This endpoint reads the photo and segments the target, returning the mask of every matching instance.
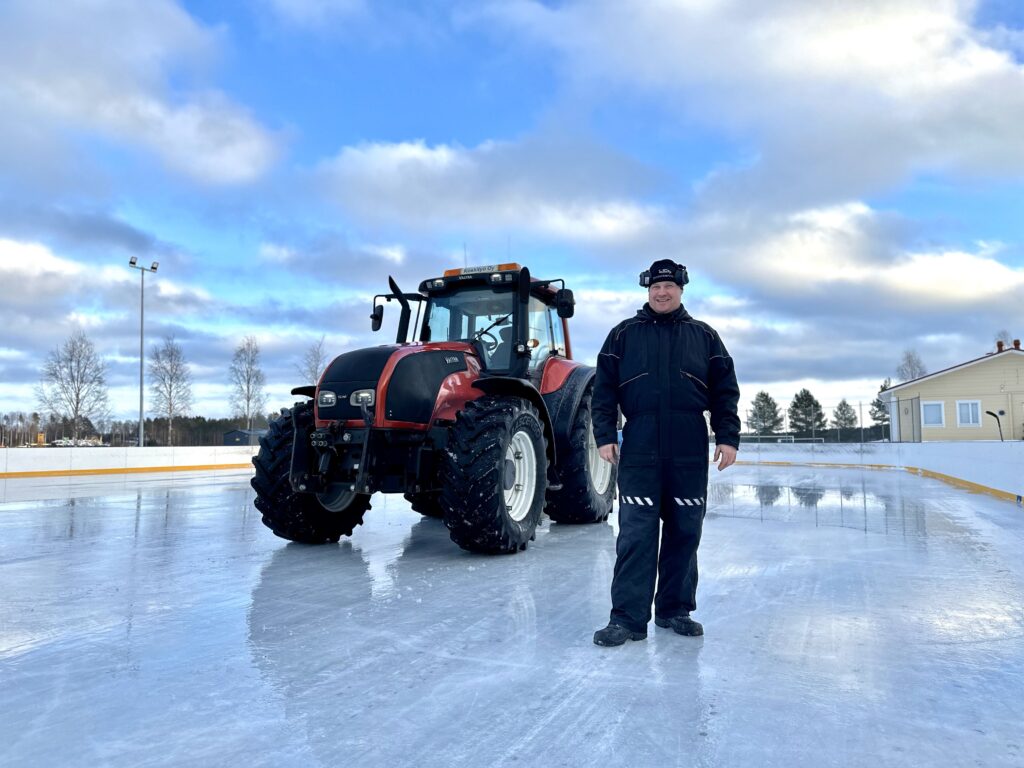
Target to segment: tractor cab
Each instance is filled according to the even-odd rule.
[[[416,318],[411,328],[414,339],[421,343],[460,342],[473,346],[485,374],[534,379],[539,379],[546,361],[553,357],[571,358],[566,320],[574,315],[573,291],[564,288],[563,280],[538,281],[530,277],[529,270],[515,263],[446,270],[442,277],[425,280],[419,284],[419,294],[403,294],[392,279],[392,293],[375,297],[373,318],[375,330],[379,328],[383,307],[375,300],[398,301],[402,306],[402,317],[399,323],[397,343],[408,343],[410,334],[411,302],[417,302]],[[553,283],[562,283],[563,287],[556,290]]]

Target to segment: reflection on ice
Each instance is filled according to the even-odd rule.
[[[927,534],[925,506],[922,502],[899,495],[869,491],[864,484],[827,487],[811,482],[788,485],[732,483],[721,481],[710,484],[708,498],[708,516],[757,519],[763,522],[783,522],[809,524],[819,527],[842,527],[877,533],[923,536]]]

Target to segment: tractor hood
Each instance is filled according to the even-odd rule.
[[[447,342],[441,343],[390,345],[368,348],[345,353],[337,357],[326,370],[317,388],[316,422],[362,420],[361,408],[349,400],[355,391],[374,390],[374,404],[370,409],[378,417],[374,420],[378,425],[383,421],[426,425],[430,421],[441,385],[449,375],[467,370],[466,356],[477,354],[469,343]],[[332,406],[321,405],[320,392],[333,391],[337,402]]]

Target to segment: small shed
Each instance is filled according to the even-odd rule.
[[[999,343],[995,352],[892,387],[882,395],[888,398],[893,440],[898,442],[1024,439],[1024,353],[1018,339],[1009,347]]]
[[[241,429],[236,429],[224,433],[223,438],[223,444],[226,446],[249,445],[258,445],[260,437],[267,433],[267,429],[255,429],[251,430]]]

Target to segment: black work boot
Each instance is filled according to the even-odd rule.
[[[655,622],[658,627],[673,629],[676,633],[686,636],[701,636],[704,634],[702,625],[698,622],[690,618],[689,612],[680,616],[667,619],[656,617]]]
[[[620,625],[609,623],[606,627],[596,632],[594,636],[593,641],[596,645],[608,647],[623,645],[627,640],[644,640],[647,636],[647,632],[634,632]]]

